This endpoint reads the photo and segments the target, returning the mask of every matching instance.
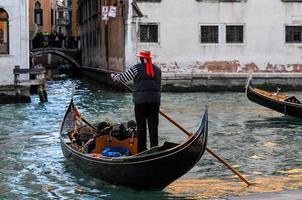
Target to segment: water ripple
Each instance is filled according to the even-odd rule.
[[[74,99],[80,110],[88,120],[94,123],[104,120],[108,120],[119,123],[134,119],[132,97],[131,93],[123,93],[110,90],[78,80],[59,80],[48,83],[47,87],[49,102],[43,104],[39,103],[39,97],[34,95],[32,104],[0,105],[0,199],[122,199],[184,199],[217,198],[224,195],[242,194],[261,191],[260,187],[247,190],[233,174],[206,152],[200,161],[190,172],[163,191],[157,192],[139,192],[126,188],[113,186],[82,173],[77,167],[65,161],[61,149],[58,133],[63,116],[69,102],[73,85],[76,89]],[[287,188],[291,189],[301,187],[302,177],[301,143],[302,137],[302,121],[296,118],[285,116],[248,101],[242,93],[162,93],[162,110],[191,132],[194,132],[205,104],[209,106],[209,147],[223,157],[236,168],[250,179],[257,181],[261,185],[272,182],[272,188],[263,187],[263,191],[272,191]],[[161,117],[160,122],[160,143],[166,140],[181,142],[185,140],[187,136]],[[297,93],[296,96],[302,96],[302,93]]]

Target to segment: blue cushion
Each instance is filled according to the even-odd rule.
[[[104,146],[104,149],[101,154],[104,156],[111,157],[116,157],[127,156],[131,156],[131,153],[129,149],[125,147],[110,147],[106,146],[105,148]]]

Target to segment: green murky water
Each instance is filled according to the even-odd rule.
[[[70,99],[72,84],[76,85],[75,101],[83,115],[92,122],[100,121],[105,119],[114,122],[125,122],[130,119],[134,119],[132,100],[131,94],[112,91],[77,80],[61,80],[48,83],[47,87],[49,102],[40,105],[38,97],[34,95],[32,104],[0,105],[0,199],[191,199],[214,198],[229,195],[242,195],[255,192],[278,191],[284,189],[302,188],[302,119],[285,116],[248,101],[242,93],[162,93],[162,110],[190,131],[194,131],[205,105],[209,105],[209,137],[208,146],[222,156],[250,180],[258,184],[248,188],[227,169],[207,153],[203,157],[200,161],[190,172],[162,191],[156,192],[139,192],[126,188],[113,186],[86,175],[65,160],[61,151],[58,134],[62,118]],[[160,120],[160,142],[167,140],[178,142],[184,141],[187,136],[161,117]],[[301,93],[291,93],[301,98]]]

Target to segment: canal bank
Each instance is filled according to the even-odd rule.
[[[163,72],[162,77],[162,92],[209,92],[230,91],[234,91],[243,92],[245,88],[246,81],[249,74],[247,73],[181,73]],[[270,89],[274,90],[278,87],[282,89],[282,91],[302,91],[302,73],[254,73],[253,76],[253,85],[261,87],[264,89]],[[117,87],[117,85],[112,81],[110,77],[110,73],[115,73],[117,72],[102,69],[98,68],[88,67],[82,66],[80,70],[81,75],[83,75],[95,81],[108,85],[112,87]]]
[[[0,104],[21,103],[31,103],[31,94],[38,93],[42,103],[47,101],[47,93],[45,89],[46,79],[45,77],[46,71],[44,68],[29,68],[31,69],[24,68],[20,68],[20,66],[14,66],[13,73],[14,77],[13,84],[3,85],[0,84]]]
[[[30,87],[28,86],[20,86],[17,88],[13,85],[5,85],[1,86],[0,84],[0,104],[17,103],[27,103],[31,102],[30,95]]]

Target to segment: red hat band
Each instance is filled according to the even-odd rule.
[[[138,55],[140,57],[145,58],[146,62],[146,73],[149,77],[154,78],[154,71],[152,63],[152,57],[150,52],[148,51],[140,51]]]
[[[151,58],[151,53],[150,52],[142,51],[140,52],[139,52],[138,56],[144,58]]]
[[[151,54],[150,51],[140,51],[137,55],[137,56],[145,58],[151,58]]]

